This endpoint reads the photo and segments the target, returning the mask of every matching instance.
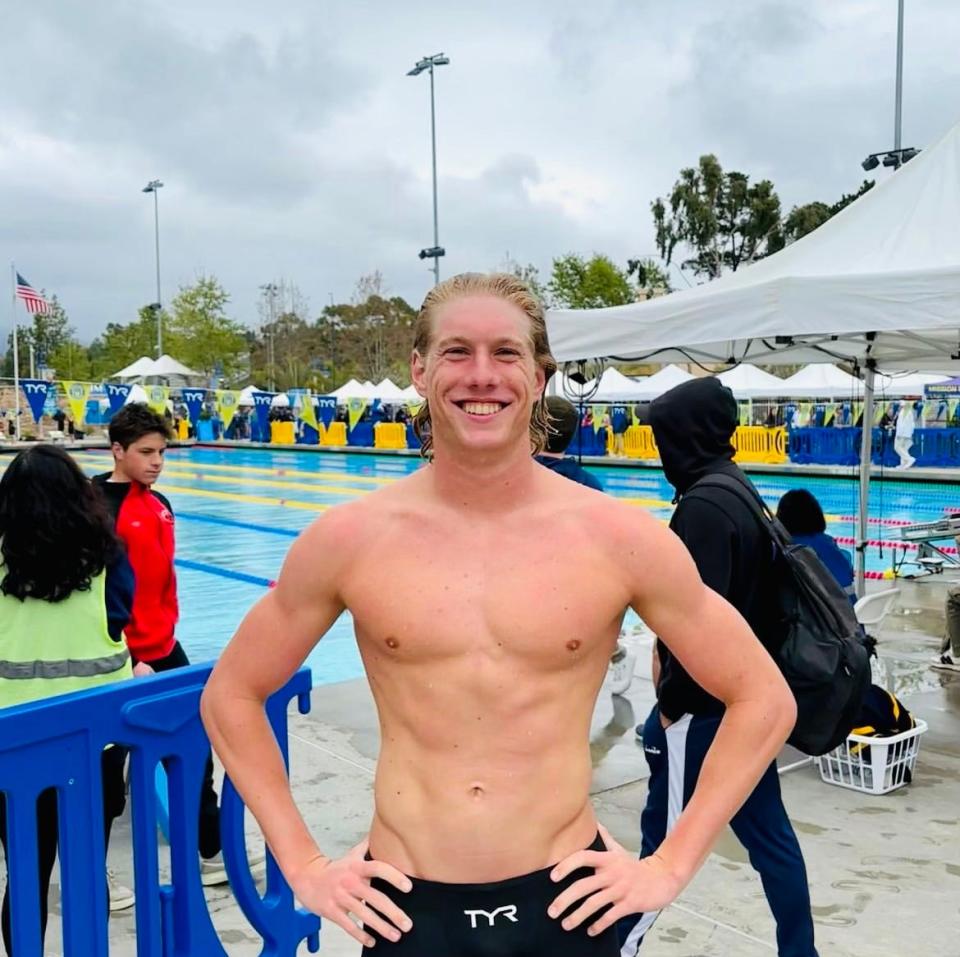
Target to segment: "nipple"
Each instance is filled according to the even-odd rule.
[[[393,636],[387,637],[385,642],[388,648],[395,649],[399,647],[399,641]]]
[[[577,639],[570,639],[566,644],[566,648],[571,651],[575,653],[579,649],[581,645],[581,641]]]

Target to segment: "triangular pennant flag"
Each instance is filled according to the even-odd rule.
[[[603,426],[603,420],[607,412],[607,406],[603,405],[598,405],[593,407],[593,411],[592,422],[595,436]]]
[[[189,420],[195,429],[207,394],[205,389],[190,389],[184,388],[181,394],[183,401],[187,408]]]
[[[304,423],[319,432],[319,428],[314,401],[314,397],[308,392],[301,395],[302,402],[300,412],[300,418]]]
[[[408,400],[406,403],[406,408],[412,416],[416,416],[424,404],[424,399],[417,399],[415,400]]]
[[[127,402],[132,386],[128,384],[123,384],[105,383],[104,386],[109,403],[111,416],[117,413],[122,406]]]
[[[217,414],[221,421],[224,431],[230,426],[235,415],[239,401],[239,392],[232,390],[215,390]]]
[[[269,436],[269,414],[272,401],[277,393],[261,392],[253,392],[254,406],[258,424],[259,432],[261,436]]]
[[[362,398],[352,398],[347,401],[348,409],[349,429],[352,431],[356,426],[368,405],[369,400]]]
[[[72,414],[74,423],[78,429],[85,423],[86,406],[91,386],[90,382],[63,381],[62,385]]]
[[[20,385],[26,398],[36,423],[42,418],[45,404],[50,387],[50,383],[45,380],[27,379],[20,379]]]
[[[144,387],[147,394],[147,402],[148,406],[162,416],[167,410],[167,402],[169,394],[169,387],[158,385],[150,385]]]

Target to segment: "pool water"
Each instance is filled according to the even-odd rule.
[[[347,501],[405,476],[422,465],[417,458],[334,453],[206,448],[171,448],[158,489],[170,499],[177,521],[177,570],[181,617],[177,634],[193,663],[216,658],[245,614],[275,579],[294,537],[327,506]],[[869,548],[867,569],[878,573],[892,566],[890,542],[899,540],[898,524],[942,519],[946,507],[960,505],[955,485],[912,482],[885,482],[872,485],[871,537],[885,544]],[[828,531],[849,549],[858,499],[857,482],[840,478],[758,474],[751,477],[766,501],[774,508],[781,495],[791,488],[806,487],[818,498],[828,518]],[[629,500],[666,520],[671,513],[673,491],[659,470],[591,467],[609,494]],[[344,614],[307,658],[316,684],[347,680],[363,675],[349,614]],[[109,453],[91,450],[74,455],[89,475],[108,470],[112,463]]]

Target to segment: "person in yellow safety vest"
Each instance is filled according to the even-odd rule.
[[[73,459],[58,446],[39,445],[18,453],[0,479],[0,708],[94,687],[133,676],[130,659],[122,631],[129,617],[133,596],[133,573],[101,499]],[[58,845],[57,796],[53,789],[42,792],[37,803],[39,890],[42,934],[46,928],[48,887]],[[125,749],[115,745],[103,750],[102,769],[105,847],[113,820],[122,813],[125,805],[123,771]],[[2,934],[7,953],[12,955],[8,896],[5,891],[2,907]],[[4,783],[0,780],[0,835],[6,856],[8,848]],[[131,905],[134,897],[128,889],[125,896]]]

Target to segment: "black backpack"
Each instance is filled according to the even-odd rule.
[[[808,755],[822,755],[841,744],[856,724],[871,680],[868,650],[847,595],[811,548],[795,544],[753,487],[728,474],[714,473],[696,482],[692,488],[716,487],[728,490],[747,506],[774,546],[775,617],[770,634],[760,636],[789,684],[797,703],[797,721],[788,743]]]

